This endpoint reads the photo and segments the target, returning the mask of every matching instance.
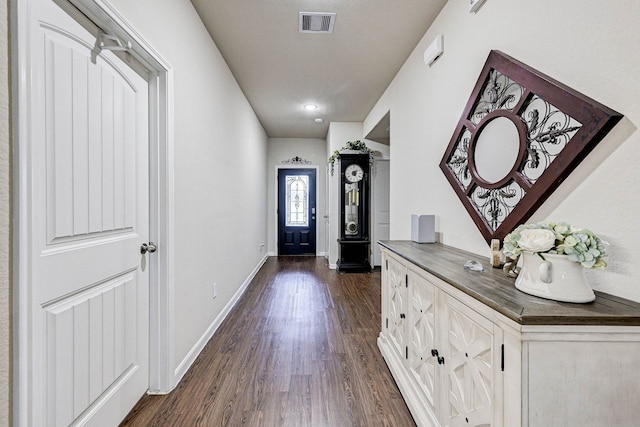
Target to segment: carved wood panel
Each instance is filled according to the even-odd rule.
[[[388,335],[395,349],[404,357],[405,329],[405,323],[403,317],[406,312],[406,270],[402,265],[389,257],[388,262],[388,269],[387,273],[389,288]]]
[[[409,370],[427,400],[430,407],[434,408],[435,379],[437,362],[431,351],[437,347],[435,341],[435,288],[425,278],[409,272],[409,311],[408,315],[409,323],[408,333],[409,343],[408,360]]]
[[[441,416],[444,426],[456,426],[487,427],[493,425],[493,392],[494,388],[493,379],[493,336],[491,323],[466,307],[454,303],[453,299],[447,297],[445,305],[445,361],[444,365],[446,374],[445,386],[446,396],[443,400],[443,412]]]

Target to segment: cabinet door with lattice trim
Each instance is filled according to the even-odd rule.
[[[386,266],[387,270],[386,274],[387,278],[388,300],[388,337],[393,347],[404,360],[405,357],[405,338],[406,298],[407,291],[406,284],[406,268],[399,262],[389,256]]]
[[[432,351],[436,350],[435,337],[435,302],[436,290],[433,284],[421,276],[409,270],[408,275],[408,360],[409,372],[419,388],[430,409],[434,412],[434,395],[436,384],[436,373],[437,359]]]
[[[468,307],[446,295],[444,299],[444,306],[442,347],[443,355],[442,366],[445,373],[445,378],[439,418],[443,427],[485,427],[494,426],[493,409],[495,394],[494,370],[501,368],[495,366],[493,324]]]

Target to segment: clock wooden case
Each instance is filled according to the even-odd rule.
[[[370,255],[370,238],[369,227],[370,205],[370,166],[368,154],[340,154],[340,161],[340,215],[339,259],[337,263],[338,272],[371,272],[371,266],[369,261]]]

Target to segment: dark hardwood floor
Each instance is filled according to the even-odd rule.
[[[380,273],[364,274],[340,274],[328,268],[323,258],[307,257],[271,257],[256,276],[239,302],[223,323],[175,390],[167,396],[144,396],[121,425],[126,426],[258,426],[414,426],[414,422],[377,347],[376,341],[380,326]]]

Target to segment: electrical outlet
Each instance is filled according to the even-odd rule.
[[[214,283],[213,286],[213,298],[215,299],[217,296],[217,283]]]

